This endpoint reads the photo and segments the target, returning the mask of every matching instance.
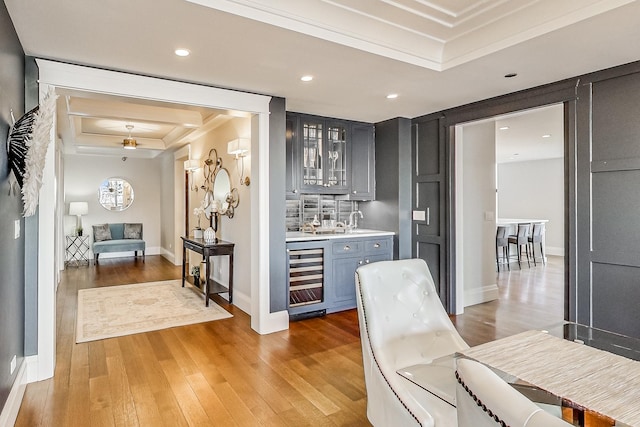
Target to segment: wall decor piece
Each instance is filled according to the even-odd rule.
[[[39,192],[42,185],[42,179],[48,145],[51,139],[51,131],[54,119],[55,107],[57,96],[51,87],[45,96],[39,110],[36,114],[32,133],[29,142],[27,143],[29,148],[27,153],[24,183],[22,190],[24,206],[24,217],[32,216],[35,213],[38,203]]]
[[[121,178],[112,177],[104,180],[100,185],[98,195],[99,203],[106,209],[110,211],[122,211],[130,207],[134,200],[134,190],[129,182]]]

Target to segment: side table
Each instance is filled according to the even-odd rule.
[[[89,261],[88,257],[89,253],[89,236],[66,235],[66,265],[78,267],[85,264],[89,266]]]

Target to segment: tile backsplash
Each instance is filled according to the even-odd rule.
[[[358,209],[358,202],[354,201],[340,200],[336,200],[334,195],[301,195],[300,200],[286,200],[286,231],[299,231],[301,226],[305,223],[313,221],[315,214],[320,222],[325,219],[340,221],[347,223],[351,212]]]

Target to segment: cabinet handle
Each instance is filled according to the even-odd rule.
[[[357,263],[360,265],[364,264],[363,263],[363,261],[361,260]]]
[[[295,188],[293,191],[294,194],[298,192],[297,188],[296,190]]]
[[[375,243],[374,246],[374,248],[380,248],[380,243]]]
[[[352,193],[355,194],[358,192],[355,190],[353,190]]]
[[[349,251],[351,249],[350,246],[346,245],[345,245],[343,249],[345,251]]]
[[[369,259],[365,259],[365,263],[367,264],[371,262],[370,261]]]

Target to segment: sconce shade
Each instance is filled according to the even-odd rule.
[[[228,148],[227,153],[233,155],[242,157],[246,155],[250,150],[250,140],[246,138],[239,138],[228,142]]]
[[[69,209],[69,215],[76,215],[74,216],[87,215],[88,213],[88,203],[86,202],[70,202]]]
[[[184,170],[187,171],[194,171],[200,168],[199,161],[194,159],[191,159],[184,161]]]

